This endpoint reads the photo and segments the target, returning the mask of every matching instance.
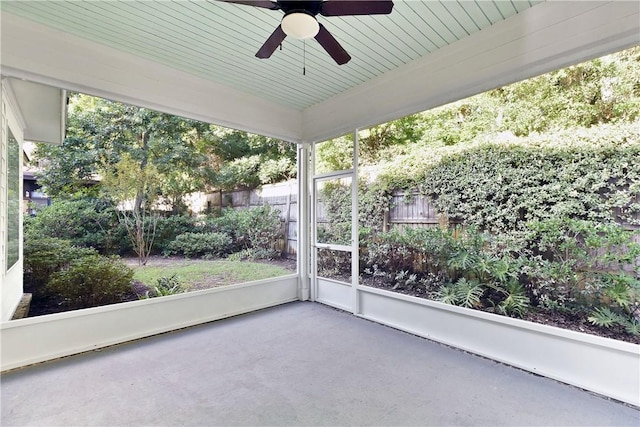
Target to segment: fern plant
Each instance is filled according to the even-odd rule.
[[[513,281],[508,281],[502,291],[506,297],[496,307],[496,311],[501,314],[509,316],[523,317],[530,305],[530,301],[526,294],[525,290],[520,283]]]
[[[172,295],[184,292],[184,290],[177,276],[175,274],[168,277],[164,276],[157,279],[157,285],[153,289],[156,297]]]
[[[456,283],[451,283],[441,286],[438,292],[438,297],[439,301],[448,304],[461,306],[469,308],[476,308],[481,306],[481,298],[484,292],[484,288],[476,281],[469,281],[464,278],[460,278]]]
[[[640,335],[640,280],[624,273],[614,274],[608,273],[603,276],[597,288],[600,298],[596,303],[602,305],[596,308],[588,318],[588,321],[597,326],[609,328],[618,325],[624,327],[629,334],[636,335]]]

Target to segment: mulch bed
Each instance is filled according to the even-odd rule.
[[[587,319],[586,315],[556,312],[548,311],[533,307],[526,314],[523,319],[528,321],[569,330],[575,331],[632,343],[636,344],[640,344],[640,336],[634,336],[627,333],[624,328],[618,326],[609,328],[599,327],[591,324]],[[435,300],[435,295],[421,288],[413,289],[394,289],[389,285],[379,280],[369,277],[365,277],[361,283],[363,285],[426,299]]]

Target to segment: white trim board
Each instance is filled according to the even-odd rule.
[[[297,300],[298,275],[289,275],[276,278],[163,297],[16,320],[0,324],[1,370],[4,371],[153,335],[253,311]]]

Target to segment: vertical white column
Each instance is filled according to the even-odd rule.
[[[309,300],[310,296],[310,262],[311,256],[310,221],[310,210],[311,204],[309,188],[310,164],[310,144],[298,144],[297,161],[298,193],[298,211],[297,232],[298,236],[297,249],[297,260],[299,280],[298,289],[298,298],[303,301]]]
[[[358,292],[359,278],[359,229],[358,190],[358,164],[359,160],[358,137],[358,131],[356,128],[353,135],[353,161],[352,184],[352,219],[351,217],[352,225],[352,275],[352,306],[354,315],[360,313]]]

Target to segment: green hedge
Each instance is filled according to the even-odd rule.
[[[437,210],[451,219],[494,232],[524,229],[525,222],[557,218],[571,218],[606,222],[615,221],[640,225],[640,121],[628,124],[604,125],[501,141],[497,137],[492,140],[479,142],[466,146],[445,147],[405,159],[407,164],[394,163],[394,167],[387,166],[381,178],[387,188],[417,188],[432,199]]]

